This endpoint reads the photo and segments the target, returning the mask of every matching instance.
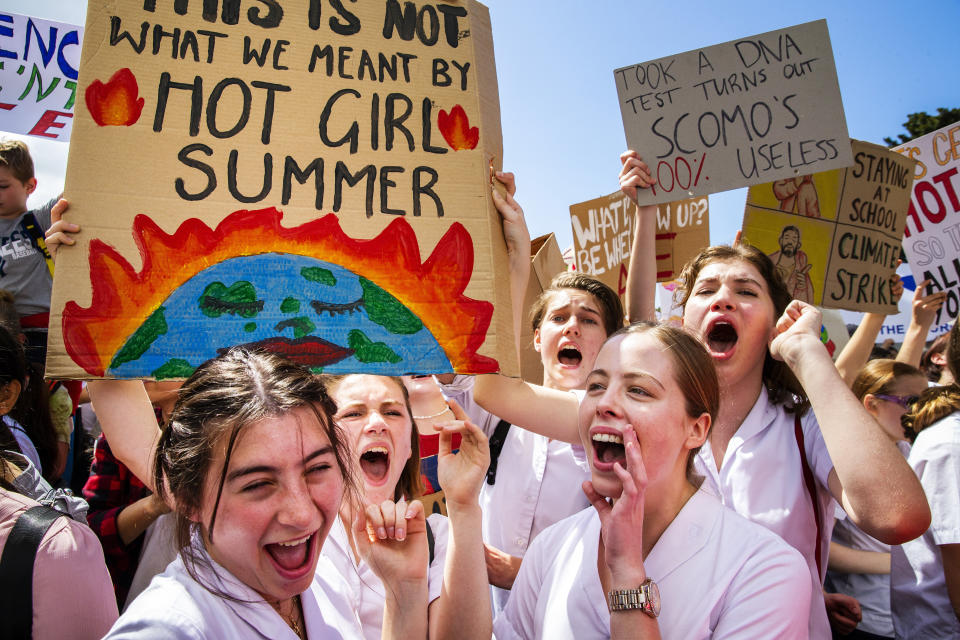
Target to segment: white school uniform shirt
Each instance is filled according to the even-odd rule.
[[[350,608],[357,612],[361,624],[364,637],[368,640],[380,640],[383,621],[386,594],[382,582],[365,561],[356,562],[342,521],[338,516],[321,550],[321,556],[329,560],[348,585],[346,593]],[[435,538],[434,557],[428,571],[428,603],[431,603],[440,596],[448,541],[448,519],[440,514],[432,514],[426,518]]]
[[[512,424],[499,455],[495,484],[491,485],[484,481],[479,498],[482,514],[482,537],[486,543],[513,556],[523,557],[532,541],[544,529],[590,505],[581,488],[583,481],[590,479],[590,470],[583,447],[547,438]],[[488,437],[492,436],[500,420],[479,406],[473,399],[473,376],[458,376],[450,384],[442,385],[444,394],[459,403],[471,419]],[[494,615],[503,609],[511,592],[491,586],[491,598]],[[584,391],[573,391],[578,400],[582,399]]]
[[[719,472],[708,439],[696,457],[696,471],[705,477],[703,488],[717,495],[725,506],[776,533],[806,559],[809,569],[812,600],[810,611],[810,638],[827,639],[832,637],[822,593],[824,575],[818,570],[816,556],[817,528],[812,503],[804,482],[803,465],[795,433],[795,416],[786,412],[783,405],[772,405],[764,387],[753,407],[728,444]],[[808,410],[801,420],[807,462],[814,477],[821,515],[820,566],[826,570],[835,504],[828,488],[828,476],[834,468],[813,412]]]
[[[153,578],[148,588],[133,600],[111,629],[105,640],[144,640],[254,638],[269,640],[298,640],[297,635],[276,611],[258,594],[211,559],[201,547],[199,551],[210,565],[198,564],[196,570],[201,580],[240,601],[233,601],[214,594],[191,577],[179,556],[163,573]],[[300,595],[307,637],[313,640],[363,640],[360,623],[348,599],[348,587],[331,563],[321,556],[318,560],[317,571],[309,589]]]
[[[844,573],[827,570],[827,591],[849,595],[857,599],[861,606],[862,618],[856,629],[880,636],[893,637],[894,632],[890,609],[890,574],[880,574]],[[873,552],[890,553],[891,547],[867,534],[849,519],[841,506],[837,504],[835,514],[835,523],[832,534],[832,541],[853,549]],[[911,446],[905,441],[898,441],[897,446],[906,459]]]
[[[22,425],[5,413],[1,418],[10,431],[18,445],[22,454],[42,473],[43,471],[40,461],[39,455],[32,441]]]
[[[658,622],[663,639],[746,638],[788,640],[806,638],[810,591],[805,563],[801,555],[772,533],[723,507],[713,495],[697,490],[673,520],[644,561],[647,576],[658,584],[662,604]],[[548,528],[535,540],[524,561],[505,610],[495,619],[494,630],[497,640],[549,640],[610,638],[610,615],[599,578],[597,563],[601,523],[596,511],[591,507]]]
[[[891,548],[891,607],[896,638],[960,638],[960,625],[949,600],[939,545],[960,543],[960,412],[955,412],[921,431],[914,442],[908,461],[920,480],[929,503],[932,519],[929,529],[919,538]]]

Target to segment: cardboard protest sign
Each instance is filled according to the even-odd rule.
[[[609,195],[569,206],[574,240],[575,263],[577,270],[600,280],[623,297],[626,291],[626,281],[636,207],[629,197],[618,191]]]
[[[690,198],[658,205],[656,242],[657,282],[668,282],[679,276],[683,266],[704,248],[710,245],[709,237],[708,198],[704,197]]]
[[[445,498],[445,494],[443,491],[439,491],[417,498],[424,506],[425,515],[438,514],[446,516],[447,512]]]
[[[91,3],[88,13],[66,187],[71,219],[83,228],[78,247],[59,255],[52,310],[48,374],[61,377],[180,378],[230,345],[245,344],[277,351],[317,371],[385,373],[518,372],[511,320],[506,253],[499,216],[492,203],[490,174],[503,154],[489,12],[474,0],[417,7],[411,2],[263,4],[241,12],[239,2],[147,2]]]
[[[903,244],[909,265],[917,281],[933,280],[928,292],[947,291],[947,298],[938,313],[935,324],[949,323],[960,315],[960,174],[960,124],[953,124],[899,146],[893,150],[917,161],[913,190],[910,202]]]
[[[567,267],[553,232],[531,240],[531,270],[524,302],[524,309],[529,310],[540,296],[549,286],[555,276],[566,271]],[[521,376],[524,380],[536,384],[543,384],[543,367],[539,352],[535,349],[533,328],[525,312],[521,329],[521,345],[520,364]]]
[[[820,20],[618,69],[614,73],[628,146],[642,155],[659,183],[641,193],[641,204],[659,203],[851,165],[852,160],[846,143],[848,136],[826,21]]]
[[[78,26],[0,11],[0,130],[10,132],[66,141],[71,135],[73,112],[76,95],[83,29]]]
[[[574,239],[575,263],[580,271],[602,281],[624,298],[634,229],[633,228],[636,206],[629,197],[619,191],[612,194],[569,206]],[[657,280],[662,283],[676,277],[685,262],[702,248],[709,245],[708,198],[700,197],[658,205],[656,242]]]
[[[902,343],[906,337],[912,315],[912,303],[916,290],[917,282],[911,272],[910,265],[905,263],[897,267],[897,273],[901,276],[904,292],[900,299],[897,313],[886,315],[877,335],[876,344],[880,344],[888,339],[892,339],[897,343]],[[929,342],[941,335],[950,331],[952,325],[948,320],[931,326],[924,341]],[[857,312],[840,311],[845,325],[859,325],[862,320],[862,314]]]
[[[913,162],[881,146],[852,140],[853,167],[801,176],[749,188],[742,229],[745,241],[761,249],[770,256],[794,298],[824,307],[886,313],[896,312],[896,306],[890,295],[889,281],[897,266],[912,181]]]

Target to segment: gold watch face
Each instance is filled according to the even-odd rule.
[[[661,603],[659,590],[657,584],[650,579],[648,579],[640,586],[646,593],[646,606],[648,611],[656,617],[659,616],[661,608]]]

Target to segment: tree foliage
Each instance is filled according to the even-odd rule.
[[[903,125],[909,134],[898,134],[898,139],[885,137],[884,140],[890,147],[894,147],[953,123],[960,121],[960,108],[949,109],[941,107],[937,109],[937,115],[931,115],[925,112],[920,112],[908,114],[908,119]]]

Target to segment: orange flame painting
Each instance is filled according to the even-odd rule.
[[[438,126],[441,133],[448,144],[453,150],[472,150],[479,144],[479,127],[470,127],[468,117],[461,105],[454,105],[449,114],[441,109],[438,115]]]
[[[476,353],[485,340],[493,311],[492,303],[463,296],[473,271],[473,243],[467,229],[453,222],[423,263],[415,232],[407,221],[398,217],[373,239],[349,238],[333,213],[290,229],[281,225],[282,213],[274,208],[234,211],[212,229],[196,218],[185,220],[173,234],[167,234],[150,218],[141,214],[134,219],[133,234],[144,264],[139,273],[111,246],[96,238],[90,243],[91,305],[84,309],[71,300],[63,309],[62,327],[66,351],[73,361],[93,376],[140,374],[158,377],[183,377],[201,362],[195,361],[181,374],[162,376],[151,370],[117,369],[168,338],[181,343],[215,341],[196,327],[211,325],[230,326],[261,348],[274,347],[292,359],[314,357],[312,364],[325,367],[343,358],[342,366],[372,362],[388,368],[370,371],[421,372],[424,339],[435,345],[443,364],[430,367],[477,373],[498,371],[498,361]],[[190,325],[172,305],[180,292],[202,324]],[[245,267],[248,273],[270,271],[281,274],[266,284],[238,275]],[[249,344],[231,337],[227,341],[206,346],[204,360],[232,344]],[[363,295],[336,296],[359,282],[363,285]],[[133,339],[146,336],[145,347],[129,356]],[[176,325],[166,326],[164,309],[177,319]],[[199,296],[190,286],[207,286]],[[355,328],[361,318],[367,323],[362,331]],[[262,261],[251,268],[241,265],[256,260]],[[314,287],[312,295],[303,292],[307,285]],[[293,339],[279,335],[292,330]]]
[[[130,126],[137,122],[144,106],[144,99],[139,97],[138,85],[135,77],[129,68],[120,68],[105,84],[98,80],[94,80],[87,88],[85,92],[85,99],[87,107],[94,121],[100,126]]]

